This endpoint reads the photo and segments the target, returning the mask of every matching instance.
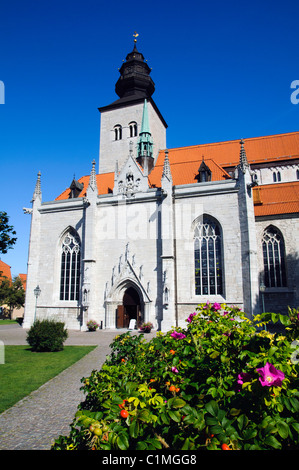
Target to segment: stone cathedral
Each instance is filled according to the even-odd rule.
[[[38,174],[31,207],[24,210],[31,218],[24,327],[29,328],[35,319],[52,318],[63,321],[69,329],[86,330],[87,320],[95,320],[103,329],[128,328],[132,319],[137,326],[150,320],[157,330],[166,331],[175,326],[185,326],[185,320],[198,304],[207,301],[239,306],[249,317],[264,310],[284,313],[288,306],[299,306],[299,218],[299,132],[260,137],[221,142],[169,149],[166,144],[166,122],[153,98],[155,84],[150,75],[151,70],[134,40],[134,48],[123,62],[115,89],[118,99],[99,108],[101,115],[99,165],[91,161],[86,176],[71,181],[70,186],[52,201],[42,201],[42,175]]]

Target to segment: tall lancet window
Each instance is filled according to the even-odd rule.
[[[80,274],[80,238],[74,233],[70,231],[64,237],[62,242],[61,255],[61,271],[60,294],[60,300],[79,300]]]
[[[222,243],[221,228],[217,221],[209,217],[204,215],[202,221],[197,224],[195,229],[194,244],[195,266],[195,295],[219,295],[223,294],[223,279],[222,256]]]
[[[264,282],[266,287],[282,287],[286,286],[285,252],[285,249],[283,237],[279,230],[272,226],[269,226],[264,232],[262,242],[263,253],[264,269]]]

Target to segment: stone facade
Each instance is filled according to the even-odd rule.
[[[166,331],[175,326],[184,326],[186,318],[200,303],[208,301],[237,305],[251,317],[262,310],[260,287],[264,269],[262,241],[264,230],[271,225],[279,230],[284,239],[287,281],[284,287],[268,287],[263,295],[267,310],[282,311],[286,305],[297,306],[299,302],[298,238],[296,234],[299,228],[298,213],[256,217],[252,190],[256,184],[256,168],[253,172],[248,163],[243,142],[241,142],[239,164],[231,175],[220,173],[219,178],[194,183],[194,174],[189,184],[175,184],[167,150],[165,150],[163,169],[160,163],[159,184],[151,185],[146,165],[148,154],[137,154],[137,144],[142,125],[146,99],[148,103],[146,121],[150,126],[155,164],[159,150],[166,148],[166,124],[150,95],[142,98],[138,87],[136,99],[127,98],[101,109],[101,126],[99,175],[114,172],[114,188],[105,194],[99,194],[95,165],[93,161],[88,186],[79,194],[82,183],[77,184],[78,195],[42,203],[41,182],[39,174],[34,192],[32,209],[25,209],[31,216],[31,223],[24,327],[29,328],[36,318],[55,318],[64,321],[69,329],[86,329],[87,320],[95,320],[104,328],[127,327],[130,319],[139,324],[149,320],[156,329]],[[204,237],[202,243],[209,239],[206,251],[196,251],[195,230],[203,230],[205,220],[210,220],[214,235]],[[137,123],[137,136],[131,136],[130,123]],[[121,136],[115,134],[115,126],[122,126]],[[37,298],[34,290],[38,284],[42,291]],[[215,276],[211,275],[207,281],[206,270],[215,271]],[[128,62],[134,62],[136,56],[131,53]],[[204,265],[203,254],[208,257],[208,266]],[[198,270],[199,256],[202,264]],[[142,165],[135,160],[139,157]]]

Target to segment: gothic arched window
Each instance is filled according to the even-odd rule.
[[[275,172],[273,172],[273,182],[280,182],[281,180],[281,172],[279,171]]]
[[[264,271],[264,282],[266,287],[281,287],[286,286],[285,252],[284,240],[282,235],[278,229],[270,225],[264,232],[262,242],[263,253]]]
[[[194,243],[195,267],[195,295],[219,295],[223,294],[223,280],[222,257],[222,238],[220,225],[212,218],[204,215],[202,221],[198,223],[195,228]]]
[[[70,231],[63,238],[61,249],[61,270],[60,293],[60,300],[79,300],[80,274],[80,240],[78,236],[74,233]]]

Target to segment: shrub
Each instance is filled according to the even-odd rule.
[[[63,322],[59,322],[52,320],[44,319],[46,320],[36,320],[29,330],[26,339],[28,343],[31,347],[32,351],[39,352],[51,352],[63,350],[63,342],[67,339],[68,335],[67,330],[63,327],[65,326]]]
[[[285,335],[258,330],[269,318],[268,314],[257,318],[258,323],[249,320],[237,308],[208,303],[200,305],[197,311],[188,315],[186,328],[174,328],[166,334],[159,333],[150,341],[146,342],[143,335],[138,336],[127,333],[117,336],[111,346],[111,353],[100,371],[93,371],[90,377],[82,379],[86,400],[79,405],[69,436],[60,436],[53,445],[52,449],[141,450],[169,449],[173,450],[286,449],[297,449],[299,442],[299,399],[298,360],[292,360],[294,352],[294,337],[298,337],[298,312],[290,312],[289,317],[270,315],[272,321],[282,321],[286,328]]]

